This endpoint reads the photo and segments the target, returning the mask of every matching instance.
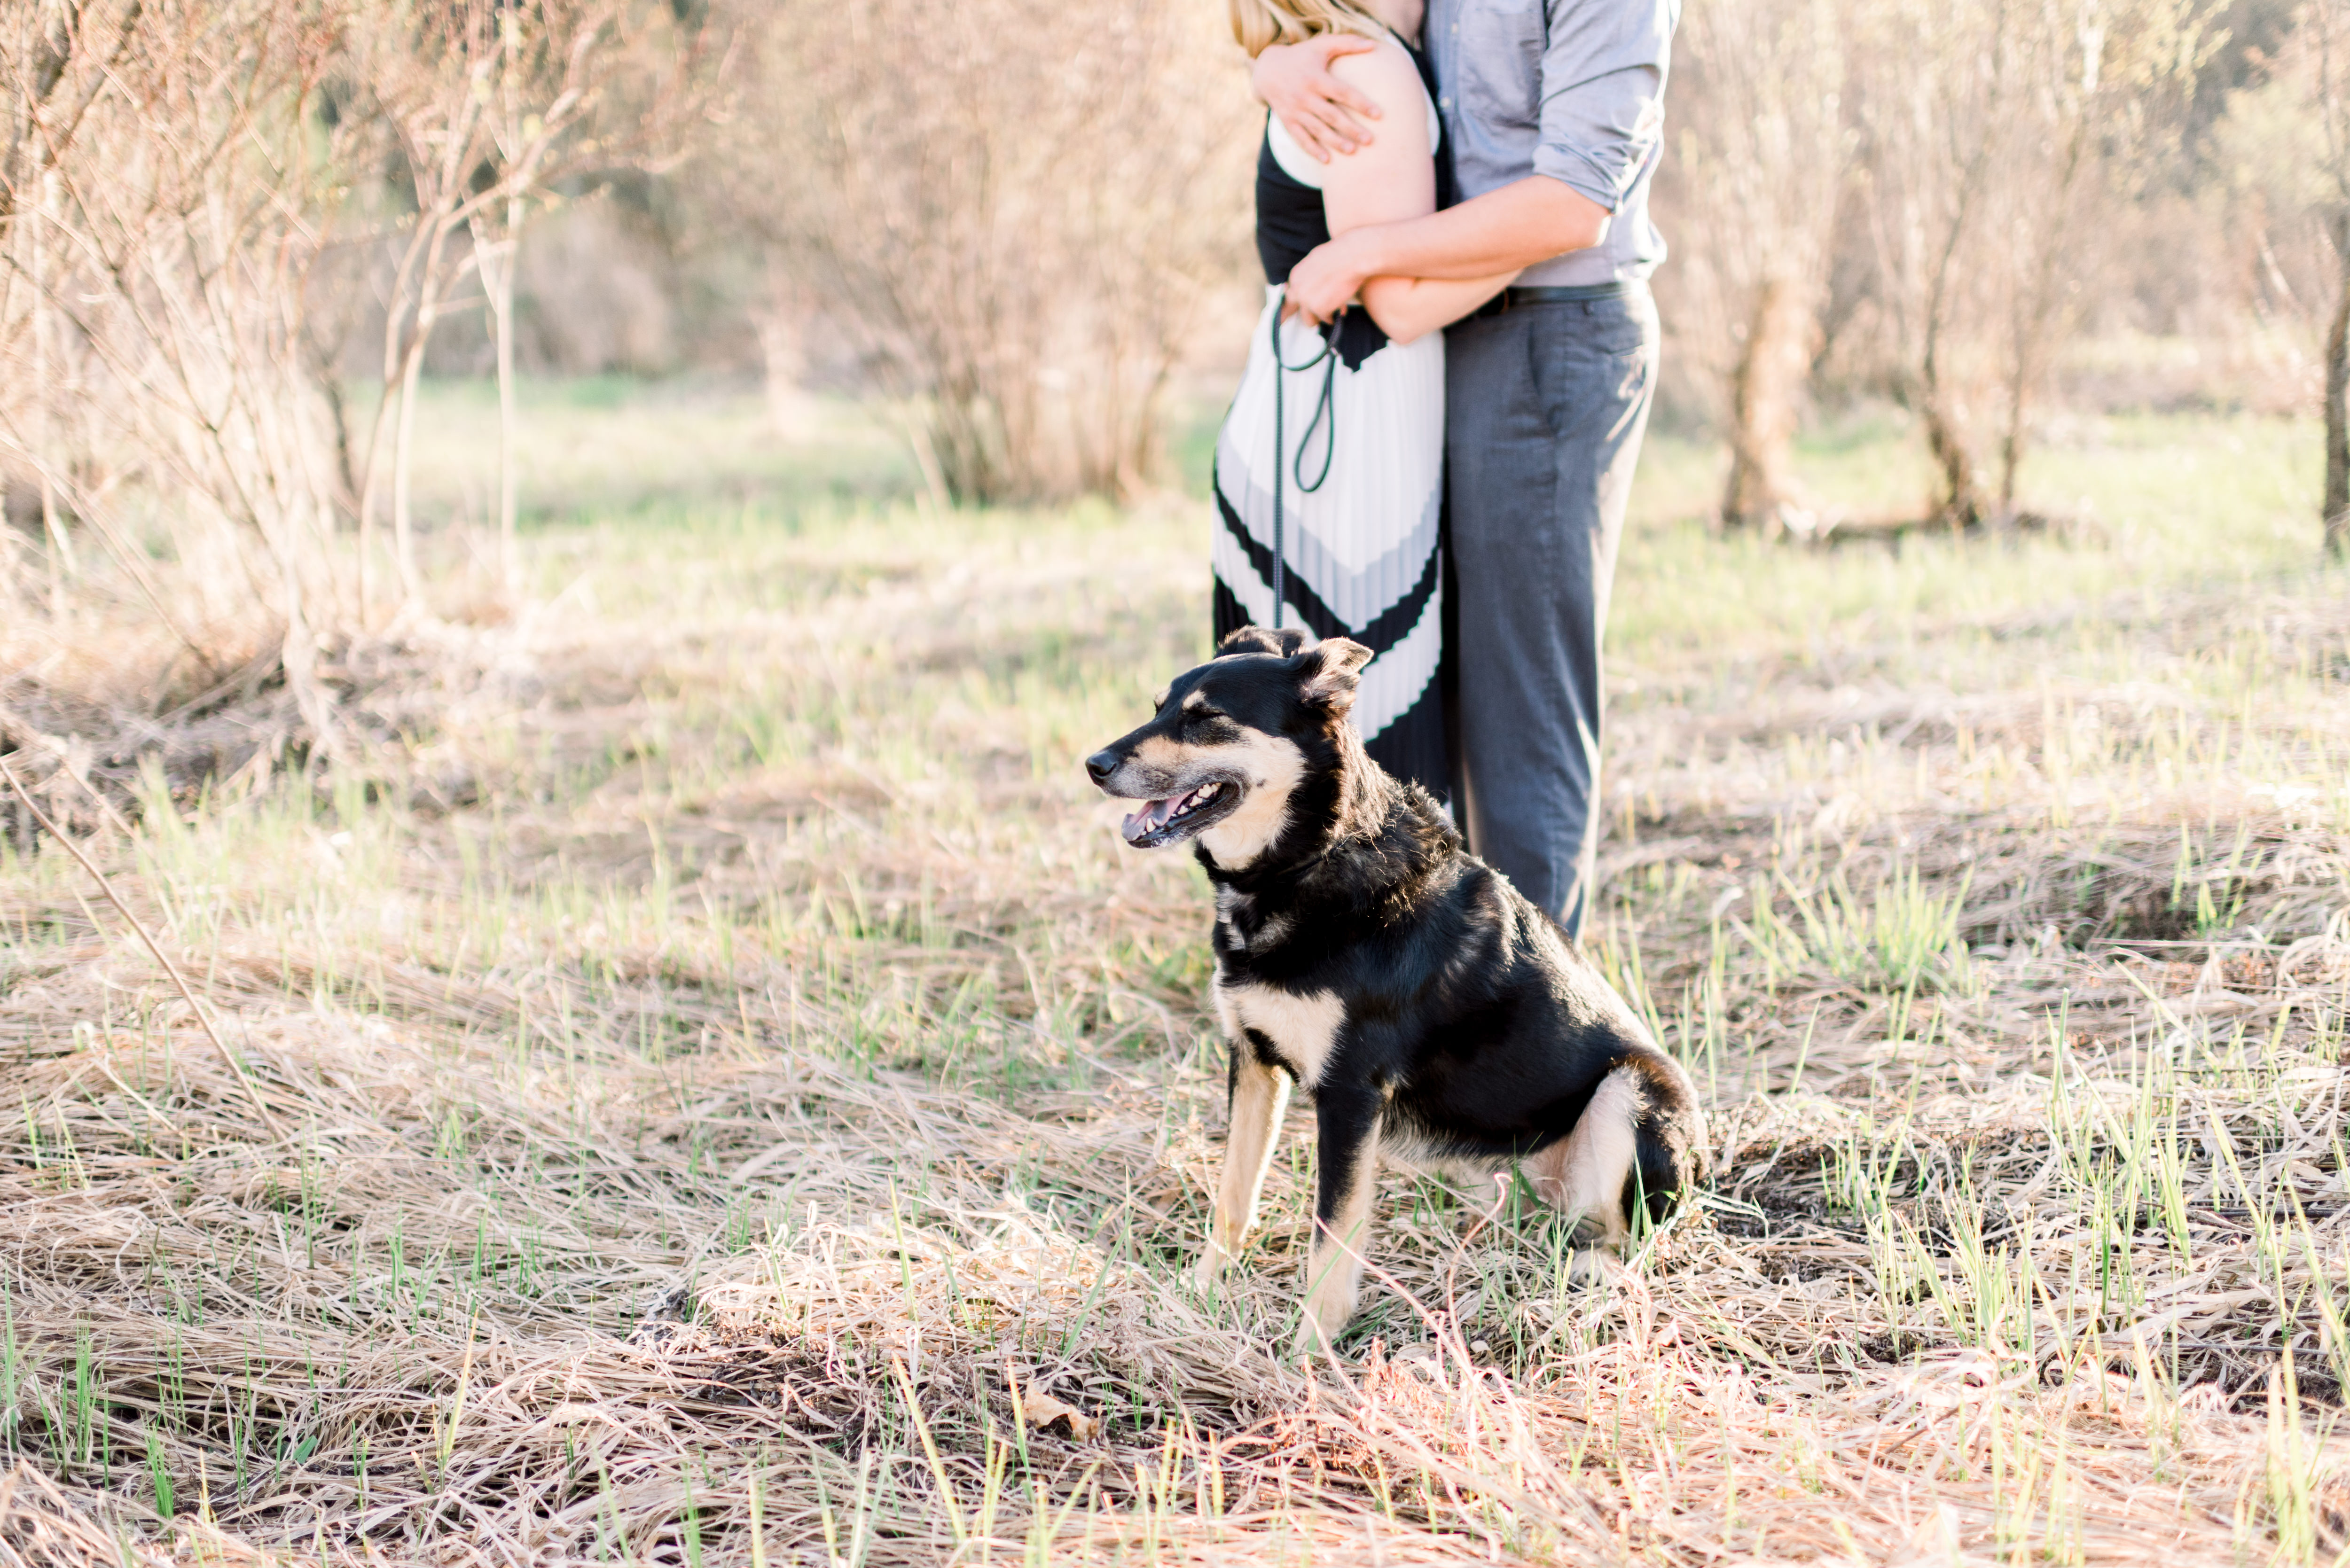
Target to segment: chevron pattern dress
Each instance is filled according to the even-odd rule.
[[[1449,795],[1443,709],[1438,673],[1442,649],[1441,507],[1446,362],[1441,333],[1395,345],[1358,306],[1344,314],[1329,336],[1300,321],[1279,322],[1283,285],[1297,262],[1329,236],[1319,188],[1320,167],[1269,116],[1257,175],[1257,242],[1269,283],[1244,377],[1219,435],[1214,467],[1218,524],[1211,549],[1216,639],[1244,624],[1274,625],[1274,464],[1283,469],[1284,624],[1303,626],[1317,637],[1347,636],[1374,650],[1352,712],[1371,755],[1392,774]],[[1274,452],[1276,377],[1280,380],[1282,452]]]

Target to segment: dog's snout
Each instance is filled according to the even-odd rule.
[[[1110,749],[1103,749],[1086,759],[1085,767],[1092,782],[1099,787],[1119,766],[1119,758]]]

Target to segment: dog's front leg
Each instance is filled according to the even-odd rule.
[[[1266,1064],[1244,1035],[1232,1039],[1228,1085],[1230,1127],[1208,1244],[1195,1269],[1194,1281],[1201,1289],[1212,1289],[1225,1266],[1237,1256],[1254,1221],[1263,1182],[1270,1165],[1291,1085],[1288,1075]]]
[[[1368,1237],[1378,1163],[1380,1103],[1372,1091],[1325,1087],[1317,1091],[1317,1190],[1315,1225],[1308,1263],[1308,1287],[1295,1350],[1305,1354],[1330,1345],[1354,1313]]]

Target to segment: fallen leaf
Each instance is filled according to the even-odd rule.
[[[1905,1548],[1895,1553],[1891,1568],[1959,1568],[1966,1561],[1960,1548],[1960,1529],[1954,1509],[1945,1502],[1932,1509]]]
[[[1027,1422],[1040,1430],[1050,1429],[1057,1424],[1065,1424],[1067,1437],[1076,1441],[1087,1441],[1100,1434],[1101,1420],[1030,1384],[1024,1387],[1012,1376],[1007,1367],[1007,1382]]]

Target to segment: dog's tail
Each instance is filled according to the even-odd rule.
[[[1659,1053],[1639,1056],[1617,1071],[1638,1070],[1643,1078],[1640,1112],[1635,1128],[1636,1159],[1620,1195],[1627,1222],[1643,1209],[1650,1224],[1659,1223],[1692,1198],[1709,1178],[1710,1157],[1703,1115],[1690,1080],[1679,1064]]]
[[[1534,1172],[1538,1191],[1555,1207],[1577,1217],[1586,1242],[1620,1250],[1640,1216],[1658,1224],[1690,1198],[1706,1178],[1708,1159],[1702,1114],[1686,1073],[1662,1052],[1641,1051],[1625,1057],[1602,1079],[1570,1135]]]

